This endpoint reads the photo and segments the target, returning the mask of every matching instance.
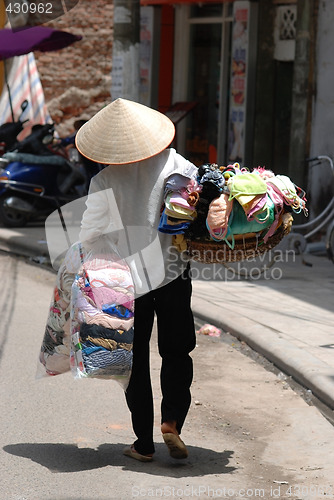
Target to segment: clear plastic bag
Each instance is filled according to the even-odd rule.
[[[45,334],[42,345],[40,361],[43,363],[46,374],[55,375],[71,369],[75,378],[91,377],[96,378],[112,379],[119,382],[125,390],[131,376],[134,313],[134,286],[129,266],[118,254],[108,238],[101,238],[85,247],[80,243],[74,243],[67,253],[57,275],[57,291],[54,295],[50,310]],[[62,301],[57,300],[60,296]],[[63,358],[59,357],[60,352]]]
[[[75,278],[75,269],[71,269],[67,262],[65,256],[65,259],[59,268],[47,318],[45,331],[41,346],[37,371],[37,378],[50,375],[50,376],[64,373],[70,370],[70,316],[71,290],[72,284]]]

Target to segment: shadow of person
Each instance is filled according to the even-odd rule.
[[[97,449],[89,448],[78,448],[77,444],[51,443],[20,443],[7,445],[2,449],[7,453],[21,457],[27,458],[45,467],[54,473],[67,473],[91,470],[109,466],[122,467],[126,471],[143,472],[154,475],[166,476],[176,478],[202,476],[216,474],[226,474],[234,471],[235,467],[227,466],[234,452],[227,450],[219,452],[209,449],[192,446],[188,446],[189,456],[186,460],[174,460],[169,456],[165,445],[161,443],[156,445],[156,452],[152,463],[142,463],[123,455],[124,444],[119,443],[111,444],[102,444]]]

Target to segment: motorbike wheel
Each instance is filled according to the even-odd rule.
[[[24,227],[28,221],[25,215],[14,211],[10,209],[6,206],[6,200],[10,196],[4,196],[0,198],[0,220],[5,227],[12,228]]]

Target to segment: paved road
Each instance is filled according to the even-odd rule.
[[[334,428],[321,414],[292,391],[287,383],[244,354],[247,347],[236,343],[229,335],[221,339],[198,335],[198,344],[193,354],[195,365],[192,406],[182,435],[189,448],[189,459],[177,462],[168,456],[159,432],[159,412],[160,394],[158,385],[159,357],[152,341],[152,367],[156,412],[155,431],[157,451],[153,464],[141,464],[122,455],[122,448],[134,440],[122,389],[114,382],[95,380],[74,381],[70,373],[58,377],[35,380],[37,358],[54,281],[54,274],[40,267],[27,264],[24,260],[2,255],[0,259],[1,286],[0,383],[0,398],[2,411],[0,441],[0,500],[99,500],[160,497],[184,499],[191,497],[200,498],[300,498],[304,499],[331,498],[334,486]]]
[[[237,269],[230,269],[217,265],[193,265],[194,282],[193,309],[196,316],[210,323],[216,324],[243,340],[305,386],[333,410],[332,417],[334,421],[334,309],[333,305],[334,283],[334,265],[325,257],[286,255],[282,253],[279,260],[258,279],[256,271],[261,263],[255,262],[248,265],[248,271],[255,271],[253,280],[240,279],[236,272],[245,265],[239,262]],[[42,262],[48,259],[48,253],[44,225],[37,225],[15,230],[0,228],[0,248],[26,255],[35,255]]]

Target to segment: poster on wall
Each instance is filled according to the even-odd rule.
[[[228,154],[228,160],[231,162],[242,162],[245,154],[245,134],[246,112],[247,88],[248,57],[249,43],[249,31],[250,1],[236,1],[234,4],[232,37],[231,60],[230,106],[229,121]]]
[[[153,7],[149,6],[141,6],[140,13],[140,49],[139,53],[140,61],[140,102],[150,107],[151,91],[152,69],[152,50],[153,28]]]

